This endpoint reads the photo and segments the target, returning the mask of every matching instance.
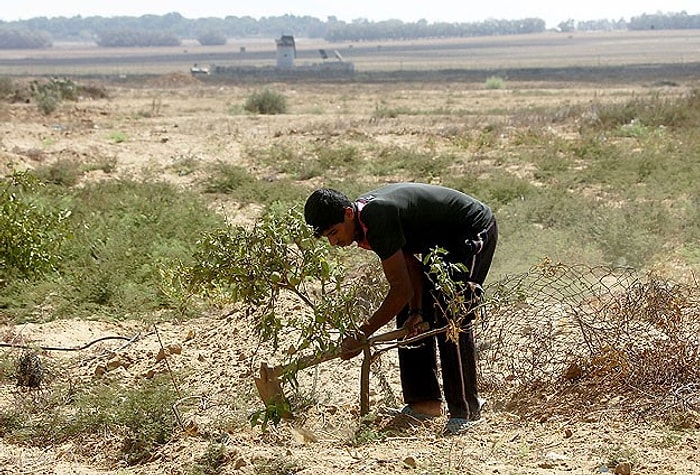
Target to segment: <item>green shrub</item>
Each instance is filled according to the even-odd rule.
[[[451,176],[446,177],[445,185],[465,192],[487,203],[495,210],[512,202],[524,201],[537,193],[536,187],[526,180],[515,176],[505,171],[497,170],[491,173],[488,179],[483,180],[479,180],[477,176],[471,174],[467,175]]]
[[[283,114],[287,112],[287,102],[285,97],[281,94],[269,89],[263,89],[265,90],[255,92],[247,99],[244,106],[244,110],[253,113],[257,113],[266,115]]]
[[[204,190],[207,193],[232,193],[244,187],[248,187],[255,183],[256,179],[244,167],[222,162],[218,162],[211,167],[211,172],[210,176],[203,180]]]
[[[433,177],[443,175],[447,166],[453,161],[452,157],[445,155],[438,155],[409,148],[391,147],[386,147],[376,152],[372,160],[368,163],[369,173],[375,176],[390,176],[402,171],[407,176],[413,180],[422,181],[429,181]]]
[[[70,266],[63,267],[66,298],[85,308],[103,307],[103,311],[116,311],[138,312],[165,307],[173,303],[161,290],[161,269],[180,261],[187,261],[200,233],[222,221],[219,217],[191,193],[177,190],[174,186],[159,182],[145,183],[122,181],[87,185],[78,191],[74,198],[76,235],[66,250],[71,253]]]
[[[127,137],[125,133],[120,131],[111,131],[109,135],[109,140],[115,143],[122,143],[126,141]]]
[[[227,461],[227,449],[225,444],[211,443],[207,447],[206,452],[193,463],[188,472],[192,475],[213,475],[221,473],[223,467]]]
[[[15,91],[15,87],[14,83],[11,78],[5,77],[0,77],[0,100],[4,100],[8,99],[13,95]]]
[[[184,293],[206,296],[218,301],[240,302],[247,308],[257,337],[276,351],[280,348],[281,338],[293,338],[292,345],[295,351],[286,353],[285,357],[291,362],[304,353],[319,355],[335,348],[337,344],[337,332],[344,333],[356,328],[367,307],[376,307],[384,289],[376,275],[372,275],[365,265],[362,271],[346,273],[338,255],[330,252],[330,248],[313,236],[298,210],[293,208],[288,210],[269,210],[251,227],[227,227],[210,233],[201,240],[194,265],[183,268]],[[270,422],[278,423],[282,413],[288,409],[285,401],[270,401],[266,408],[253,414],[251,423],[265,425]],[[290,312],[279,303],[284,295],[297,301],[300,309]],[[282,376],[287,381],[295,382],[296,366],[292,364]]]
[[[228,163],[219,162],[212,167],[210,175],[202,181],[205,193],[224,193],[236,200],[245,203],[251,203],[255,202],[267,205],[277,202],[285,202],[290,203],[304,198],[307,193],[306,189],[291,182],[287,179],[261,180],[250,174],[245,168]]]
[[[55,111],[62,101],[67,100],[74,101],[78,100],[78,85],[70,80],[57,78],[53,78],[46,82],[34,81],[31,85],[32,96],[36,102],[39,109],[43,114],[48,115]]]
[[[120,449],[124,460],[130,465],[136,464],[149,458],[158,447],[168,442],[172,437],[176,422],[172,405],[178,400],[178,395],[169,378],[163,376],[153,380],[142,380],[137,386],[130,388],[98,385],[74,396],[72,415],[60,413],[59,425],[52,431],[58,442],[77,435],[100,434],[106,431],[119,436],[121,440]]]
[[[407,115],[411,114],[411,110],[404,107],[390,107],[386,101],[383,100],[375,105],[375,109],[372,115],[372,120],[387,119],[393,119],[398,117],[401,115]]]
[[[36,102],[39,109],[44,115],[49,115],[55,111],[61,102],[62,100],[59,93],[57,91],[49,89],[43,89],[38,91],[33,94],[33,97]]]
[[[305,465],[291,458],[287,455],[276,455],[278,456],[266,457],[261,457],[255,460],[253,464],[254,468],[254,473],[261,475],[294,475],[304,471]]]
[[[69,210],[57,208],[41,200],[36,190],[40,185],[36,178],[24,172],[14,172],[0,181],[0,288],[10,274],[26,277],[36,276],[49,270],[56,268],[61,259],[61,246],[69,234],[67,221],[71,214]]]
[[[172,158],[172,162],[167,168],[179,176],[185,176],[189,175],[193,173],[199,168],[200,164],[200,160],[197,156],[186,154],[185,154]]]
[[[596,129],[611,129],[638,124],[642,124],[647,127],[673,127],[688,128],[697,127],[700,122],[700,91],[696,89],[682,96],[669,98],[658,95],[650,97],[636,97],[625,102],[608,104],[594,104],[595,118],[593,124]]]
[[[662,250],[659,245],[660,242],[667,242],[675,238],[673,230],[675,228],[663,205],[658,203],[630,203],[620,207],[600,207],[591,219],[586,220],[585,232],[592,237],[608,261],[616,265],[625,265],[637,268],[643,268],[651,262]]]
[[[83,167],[81,163],[75,160],[69,159],[62,159],[48,165],[38,167],[34,170],[34,174],[43,182],[68,187],[76,185],[83,174]]]
[[[35,307],[50,304],[53,311],[42,315],[48,319],[99,314],[121,318],[126,314],[137,316],[160,310],[183,311],[179,296],[168,293],[163,277],[164,270],[189,261],[197,240],[203,232],[221,226],[223,218],[208,208],[207,203],[193,192],[183,191],[170,184],[155,182],[142,183],[124,180],[91,183],[79,188],[42,187],[38,200],[63,204],[73,212],[64,224],[70,232],[69,239],[59,240],[51,235],[45,243],[55,260],[49,260],[57,272],[36,277],[31,286],[23,285],[15,279],[9,279],[5,288],[0,287],[0,304],[18,321],[35,317]],[[51,231],[50,221],[41,214],[23,229],[39,228],[33,235],[43,237]],[[39,269],[38,265],[31,261],[22,263],[22,269]],[[31,256],[34,260],[45,254],[34,252]],[[0,230],[0,235],[8,228],[4,225]],[[12,233],[12,239],[17,239],[17,233]],[[60,250],[52,248],[60,243]],[[16,254],[18,247],[10,247]],[[35,245],[37,251],[44,249]]]
[[[485,80],[485,85],[486,89],[504,89],[506,86],[506,81],[502,77],[496,76],[491,76]]]

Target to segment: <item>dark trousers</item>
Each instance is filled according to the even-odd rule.
[[[474,313],[466,316],[459,335],[459,344],[449,341],[444,333],[422,340],[412,347],[403,347],[398,349],[401,381],[405,404],[409,404],[418,402],[442,400],[438,377],[435,345],[437,340],[440,358],[444,395],[450,416],[475,420],[480,417],[480,406],[478,398],[477,381],[476,352],[471,322],[475,317]],[[468,283],[483,284],[490,268],[498,238],[498,230],[495,218],[489,226],[476,237],[465,242],[465,248],[446,257],[447,261],[459,253],[459,260],[467,266],[470,272],[452,276],[453,280]],[[439,328],[445,325],[447,316],[443,313],[445,296],[433,287],[426,273],[423,294],[423,318],[431,324],[431,328]],[[397,327],[401,327],[407,319],[407,307],[397,317]]]

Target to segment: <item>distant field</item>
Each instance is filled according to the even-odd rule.
[[[474,71],[512,71],[537,69],[578,68],[584,70],[629,67],[632,75],[641,70],[640,65],[650,70],[649,75],[662,75],[666,65],[674,65],[673,75],[697,76],[700,65],[700,30],[590,33],[563,34],[550,32],[533,35],[395,42],[396,41],[333,44],[302,38],[297,39],[297,65],[323,62],[318,50],[338,51],[345,61],[354,62],[357,74],[384,72],[455,70]],[[0,50],[0,75],[131,75],[187,72],[195,63],[201,66],[270,67],[275,65],[275,40],[271,39],[231,39],[226,46],[204,47],[190,40],[179,47],[155,48],[105,48],[84,44],[57,44],[46,50]],[[326,61],[336,61],[332,54]]]

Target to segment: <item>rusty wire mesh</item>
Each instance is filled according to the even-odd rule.
[[[486,391],[508,395],[503,402],[530,414],[538,410],[571,412],[577,410],[592,411],[614,407],[638,415],[653,413],[684,418],[690,415],[697,425],[700,406],[700,288],[696,280],[689,284],[672,283],[650,275],[642,276],[631,268],[592,267],[580,265],[571,266],[544,262],[525,273],[504,278],[487,286],[481,314],[474,327],[479,347],[480,386]]]

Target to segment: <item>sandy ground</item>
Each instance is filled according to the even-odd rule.
[[[261,355],[240,315],[222,313],[180,323],[107,322],[66,320],[47,323],[0,326],[4,341],[75,348],[105,336],[137,337],[134,341],[108,340],[77,352],[44,352],[39,354],[53,370],[53,383],[34,395],[19,391],[11,379],[0,380],[0,411],[31,398],[38,404],[65,381],[97,385],[106,380],[128,385],[156,374],[178,373],[177,386],[192,397],[179,406],[183,424],[149,463],[128,467],[115,456],[119,443],[115,435],[44,447],[17,446],[0,439],[0,474],[196,474],[194,466],[213,439],[225,445],[226,462],[217,473],[278,474],[548,474],[630,473],[642,475],[700,473],[700,435],[697,429],[680,431],[615,410],[615,395],[610,394],[610,409],[587,414],[524,416],[528,411],[508,410],[501,394],[483,394],[489,400],[481,423],[462,436],[442,437],[444,418],[424,423],[401,416],[378,415],[362,423],[358,415],[360,361],[330,361],[303,373],[300,384],[319,401],[305,414],[263,432],[246,421],[251,411],[259,407],[252,377]],[[204,86],[188,76],[170,75],[143,86],[110,88],[110,98],[69,103],[54,116],[43,117],[29,104],[0,105],[0,162],[32,167],[70,156],[89,162],[115,157],[119,175],[151,173],[188,187],[196,177],[178,175],[171,166],[184,158],[204,163],[222,159],[244,163],[243,147],[253,147],[283,133],[313,141],[322,132],[366,134],[381,142],[428,140],[415,132],[427,128],[432,134],[445,124],[430,124],[431,118],[412,117],[400,136],[367,119],[387,90],[370,92],[358,85],[325,85],[311,93],[301,85],[287,90],[294,116],[260,117],[229,113],[249,95],[251,87],[234,85]],[[393,106],[421,97],[425,110],[468,96],[474,113],[508,106],[508,102],[562,101],[562,93],[555,91],[535,97],[491,94],[487,105],[481,91],[452,85],[393,88]],[[379,389],[381,378],[399,396],[395,355],[386,354],[372,381],[371,405],[374,415],[387,403],[388,391]],[[581,87],[576,94],[564,93],[569,104],[589,98],[594,88]],[[129,139],[118,144],[110,136],[117,130]],[[256,209],[238,210],[238,220],[255,214]],[[109,179],[97,170],[85,179]],[[597,90],[596,95],[620,94],[612,90]],[[532,395],[544,401],[552,395]],[[1,354],[16,351],[0,347]],[[158,357],[166,349],[166,358]]]

